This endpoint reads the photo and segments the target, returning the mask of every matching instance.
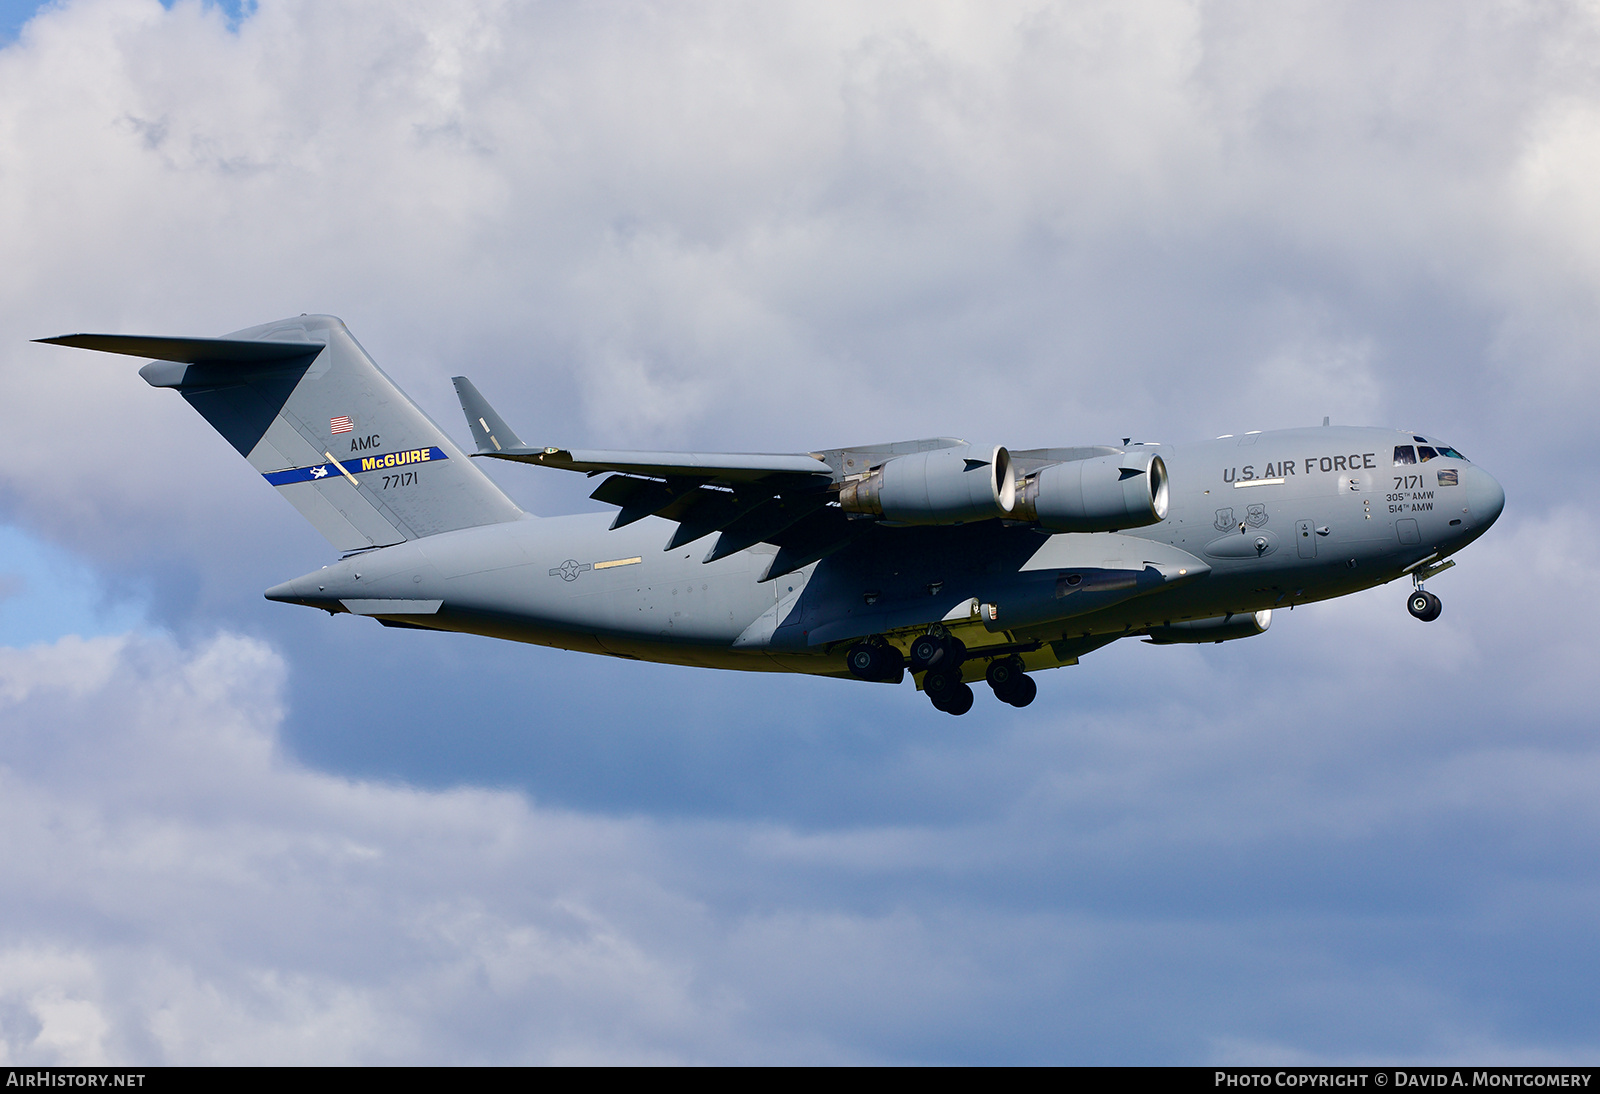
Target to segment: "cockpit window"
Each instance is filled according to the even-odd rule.
[[[1414,435],[1414,440],[1419,443],[1426,443],[1426,438],[1419,435]]]
[[[1445,457],[1465,461],[1465,457],[1461,455],[1458,451],[1448,446],[1442,445],[1437,445],[1438,455]]]
[[[1395,446],[1394,453],[1394,466],[1411,465],[1416,463],[1416,453],[1413,447],[1409,445]]]
[[[1433,447],[1424,445],[1418,447],[1418,452],[1421,462],[1426,462],[1432,459],[1437,458],[1438,454]]]

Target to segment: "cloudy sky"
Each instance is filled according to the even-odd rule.
[[[1599,486],[1586,468],[1600,437],[1600,7],[1587,3],[607,3],[482,0],[56,1],[0,4],[0,794],[0,1062],[1054,1062],[1591,1061],[1600,1045]],[[1418,625],[1398,585],[1280,616],[1262,638],[1196,649],[1120,644],[1041,678],[1037,703],[939,716],[913,689],[648,666],[474,638],[397,631],[263,601],[262,589],[330,561],[332,551],[184,402],[137,379],[137,363],[28,343],[72,330],[211,335],[306,311],[339,314],[392,376],[463,441],[449,376],[466,372],[529,440],[573,445],[798,450],[940,433],[1020,447],[1140,438],[1172,442],[1321,421],[1429,430],[1491,470],[1509,495],[1502,521],[1434,583],[1444,616]],[[489,470],[530,511],[592,508],[582,479],[516,466]]]

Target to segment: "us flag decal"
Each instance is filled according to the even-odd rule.
[[[353,419],[349,416],[338,416],[330,419],[330,426],[331,434],[337,435],[338,434],[353,432]]]

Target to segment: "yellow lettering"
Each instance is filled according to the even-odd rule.
[[[379,466],[378,461],[374,458],[369,457],[362,459],[361,471],[369,471],[374,469]]]
[[[420,460],[427,461],[431,460],[431,449],[420,451]]]

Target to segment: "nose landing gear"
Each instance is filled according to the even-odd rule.
[[[1408,598],[1408,611],[1416,618],[1425,622],[1431,622],[1438,618],[1442,609],[1442,602],[1437,596],[1424,590],[1419,585]]]
[[[1412,616],[1424,622],[1431,622],[1438,618],[1442,609],[1442,602],[1437,596],[1424,590],[1419,572],[1413,572],[1412,577],[1414,588],[1408,599],[1408,610]],[[1437,573],[1439,569],[1447,568],[1451,563],[1432,570]]]
[[[1443,607],[1439,597],[1425,591],[1423,584],[1425,580],[1455,566],[1454,559],[1439,560],[1437,551],[1403,571],[1410,574],[1413,584],[1413,590],[1408,599],[1408,610],[1415,618],[1430,623],[1438,618]]]

